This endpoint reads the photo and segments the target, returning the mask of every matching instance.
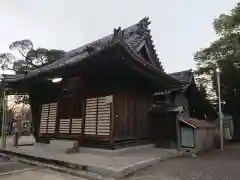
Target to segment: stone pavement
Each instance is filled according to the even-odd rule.
[[[36,166],[32,166],[32,165],[19,162],[8,156],[4,154],[1,154],[0,152],[0,176],[5,174],[9,174],[10,172],[17,171],[21,171],[23,170],[36,168]]]
[[[161,149],[157,149],[152,146],[146,148],[140,149],[135,149],[131,151],[118,154],[118,153],[115,154],[107,153],[108,150],[105,151],[106,153],[89,152],[85,150],[78,153],[70,154],[65,154],[66,148],[64,145],[70,142],[60,141],[49,145],[45,144],[37,144],[33,146],[21,146],[16,148],[8,146],[3,152],[8,153],[13,153],[16,155],[20,155],[25,157],[23,158],[37,158],[42,161],[42,160],[47,161],[53,163],[61,163],[61,165],[65,164],[65,165],[80,169],[83,169],[89,172],[97,173],[109,177],[123,177],[140,169],[157,163],[158,161],[169,158],[178,156],[179,154],[177,151]]]
[[[66,174],[53,171],[46,169],[36,169],[38,170],[25,171],[21,172],[17,172],[12,174],[1,176],[0,175],[1,180],[37,180],[87,180],[82,178],[73,176]]]
[[[35,143],[35,140],[33,136],[21,136],[19,140],[19,145],[31,145]],[[6,143],[7,147],[12,147],[13,143],[13,137],[11,136],[7,136]],[[2,139],[0,136],[0,147],[2,144]]]
[[[0,179],[3,180],[32,180],[34,176],[34,180],[61,180],[69,180],[73,179],[80,180],[88,180],[86,179],[78,177],[80,176],[72,175],[68,174],[57,171],[54,171],[45,167],[40,166],[36,166],[20,162],[16,158],[0,153]]]

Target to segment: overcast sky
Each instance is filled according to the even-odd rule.
[[[161,61],[166,71],[171,72],[188,69],[193,67],[193,55],[199,48],[207,46],[210,42],[216,38],[212,25],[213,19],[222,13],[228,11],[236,5],[237,0],[141,0],[48,0],[0,0],[0,20],[1,24],[0,37],[0,53],[8,51],[9,44],[14,41],[28,38],[32,40],[35,47],[53,48],[57,49],[70,50],[77,47],[113,32],[113,28],[130,26],[138,21],[143,17],[148,16],[152,22],[150,26],[154,42]]]

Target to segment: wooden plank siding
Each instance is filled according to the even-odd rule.
[[[114,97],[115,101],[114,102],[115,104],[114,109],[115,113],[114,126],[114,141],[117,142],[128,140],[132,140],[137,141],[148,138],[148,110],[150,107],[151,100],[150,96],[146,96],[141,94],[125,93],[127,94],[116,94]]]
[[[82,123],[83,125],[82,118],[83,113],[82,104],[82,99],[74,99],[70,97],[66,97],[68,98],[63,98],[54,103],[47,103],[42,105],[40,123],[40,129],[39,131],[40,137],[48,137],[57,138],[72,139],[70,138],[78,139],[81,137],[82,133]]]
[[[51,135],[55,134],[56,124],[57,118],[56,120],[57,110],[57,103],[50,103],[48,104],[43,104],[42,107],[41,111],[40,126],[40,135]]]
[[[149,138],[148,122],[148,111],[150,107],[152,93],[149,89],[148,85],[142,82],[140,77],[136,77],[128,73],[127,76],[123,78],[122,76],[113,77],[108,75],[103,77],[99,80],[96,76],[86,76],[75,82],[74,88],[67,88],[64,82],[56,85],[48,84],[43,85],[46,92],[51,92],[51,95],[47,96],[38,91],[34,96],[39,97],[42,95],[38,102],[36,101],[36,106],[40,107],[39,111],[33,112],[38,114],[40,120],[41,108],[42,104],[57,103],[57,108],[55,132],[54,134],[40,134],[40,138],[52,138],[59,139],[78,140],[82,146],[94,146],[112,148],[133,142],[140,142]],[[80,82],[81,82],[79,86],[75,85]]]
[[[114,143],[129,140],[137,141],[148,138],[148,123],[147,114],[150,103],[150,98],[143,95],[135,95],[131,93],[119,93],[114,95],[109,96],[93,97],[80,100],[69,98],[65,98],[60,100],[56,103],[43,104],[41,114],[40,136],[42,137],[46,136],[55,138],[74,139],[79,139],[83,138],[88,139],[94,139],[100,141],[106,141],[113,144]],[[49,115],[55,118],[55,128],[53,131],[53,122],[48,119]],[[49,113],[50,107],[55,107],[52,105],[55,104],[56,109],[52,108],[54,112]],[[46,130],[47,127],[51,129]]]
[[[47,137],[71,139],[72,138],[81,138],[82,135],[86,136],[105,137],[110,140],[111,134],[112,104],[113,96],[105,96],[103,97],[89,98],[78,100],[70,97],[61,99],[56,103],[50,103],[42,105],[40,122],[40,137]],[[82,105],[85,103],[85,106]]]
[[[87,135],[96,135],[97,133],[97,103],[98,99],[96,98],[88,98],[87,100],[86,98],[85,115],[85,123],[84,134]]]
[[[112,100],[112,96],[106,96],[104,97],[87,98],[86,100],[85,119],[85,124],[84,135],[99,136],[105,136],[110,137],[111,133],[111,122],[112,116],[111,112]]]

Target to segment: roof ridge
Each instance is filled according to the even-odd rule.
[[[145,17],[136,23],[130,26],[123,29],[120,27],[113,29],[113,33],[83,45],[77,48],[70,51],[66,52],[64,57],[50,64],[34,70],[30,71],[26,76],[26,78],[38,75],[39,73],[48,72],[55,69],[68,66],[69,65],[80,61],[86,58],[92,54],[101,51],[105,49],[109,46],[116,44],[121,44],[125,46],[133,55],[139,58],[138,50],[136,48],[146,40],[148,40],[148,45],[152,58],[157,61],[158,57],[155,49],[153,43],[152,37],[150,34],[149,24],[151,24],[149,17]],[[155,68],[162,72],[161,64],[160,62],[158,67]]]
[[[133,34],[137,33],[140,36],[148,35],[146,34],[149,33],[148,25],[152,22],[150,22],[148,17],[145,17],[141,19],[141,20],[134,24],[130,26],[123,29],[120,28],[122,27],[114,28],[113,31],[115,31],[111,34],[107,35],[103,37],[93,41],[89,43],[87,43],[75,49],[66,52],[64,57],[50,64],[40,68],[33,70],[32,71],[32,72],[42,70],[40,69],[44,69],[47,67],[51,67],[55,65],[58,66],[67,62],[69,59],[74,57],[82,53],[86,52],[90,52],[92,47],[96,48],[106,41],[107,41],[107,44],[111,44],[113,43],[113,39],[115,36],[115,41],[121,41],[123,37],[124,38],[125,38],[129,36],[129,39]]]
[[[67,52],[65,53],[67,54],[75,51],[83,47],[94,44],[104,39],[104,38],[111,37],[113,38],[115,33],[115,37],[117,34],[118,33],[122,33],[123,37],[126,37],[127,35],[135,32],[139,34],[139,35],[144,32],[149,31],[148,26],[151,22],[150,22],[148,17],[144,17],[136,23],[127,27],[126,27],[122,29],[120,25],[118,28],[113,28],[113,33],[107,35],[99,38],[98,39],[88,43],[84,44],[79,47],[74,49]]]
[[[186,69],[188,70],[179,71],[171,73],[168,74],[170,75],[174,75],[175,74],[188,72],[192,72],[192,69]]]

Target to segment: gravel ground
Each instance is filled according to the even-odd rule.
[[[165,161],[166,162],[160,162],[154,166],[144,170],[142,170],[125,179],[128,180],[133,180],[137,179],[146,180],[239,180],[240,176],[240,145],[232,145],[226,148],[224,152],[216,151],[209,152],[204,154],[197,158],[185,157],[177,158]]]

